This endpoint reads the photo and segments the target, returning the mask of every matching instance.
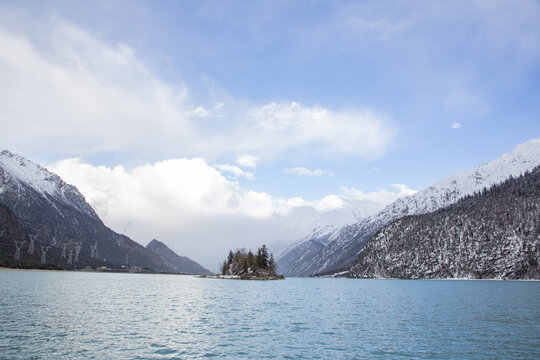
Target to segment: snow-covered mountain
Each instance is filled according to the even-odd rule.
[[[312,233],[300,239],[291,245],[278,255],[277,268],[277,272],[286,276],[302,276],[309,275],[306,269],[302,269],[302,265],[310,263],[309,259],[318,253],[332,241],[332,235],[337,232],[340,228],[332,225],[323,226],[314,228]]]
[[[299,260],[287,271],[292,275],[303,276],[345,270],[349,267],[367,241],[376,231],[393,221],[404,216],[428,213],[457,202],[462,197],[499,183],[511,177],[515,177],[532,169],[540,164],[540,138],[536,138],[520,145],[510,152],[491,162],[479,166],[471,170],[456,174],[440,181],[413,195],[401,198],[389,205],[377,214],[368,217],[354,224],[345,226],[330,235],[329,243],[316,252],[311,252],[308,257],[300,253],[298,248],[293,249],[288,253],[296,252],[296,256]],[[278,269],[280,265],[280,260],[290,255],[286,254],[278,260]]]
[[[99,218],[92,208],[86,201],[84,197],[75,187],[64,182],[60,177],[37,164],[14,153],[5,150],[0,153],[0,194],[7,192],[11,192],[16,193],[17,197],[13,207],[15,209],[28,201],[29,192],[26,190],[31,189],[48,201],[54,207],[60,203],[94,219],[99,221]]]
[[[540,279],[540,166],[531,171],[519,177],[514,177],[481,193],[466,197],[451,205],[427,214],[408,216],[396,220],[379,230],[367,243],[350,269],[348,276],[365,278],[448,278],[501,279]]]
[[[145,268],[170,272],[193,272],[195,263],[186,258],[181,258],[188,266],[184,269],[180,261],[166,261],[160,256],[125,236],[116,233],[104,225],[101,220],[76,187],[66,183],[57,175],[25,158],[7,151],[1,151],[0,156],[0,203],[5,209],[5,215],[0,223],[0,232],[3,236],[0,246],[0,257],[13,259],[18,256],[20,260],[32,263],[42,261],[43,252],[46,252],[46,261],[67,269],[103,265],[116,268],[123,266]],[[17,223],[22,226],[23,232],[13,224]],[[23,244],[19,252],[16,247]],[[176,254],[169,250],[168,255]],[[10,218],[14,216],[17,222]]]

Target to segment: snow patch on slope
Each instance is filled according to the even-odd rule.
[[[500,183],[512,176],[516,177],[540,164],[540,138],[536,138],[520,145],[510,152],[491,162],[480,165],[474,169],[456,174],[444,179],[421,191],[411,196],[399,199],[372,218],[390,217],[428,213],[457,202],[461,198]]]
[[[86,202],[83,195],[73,186],[66,183],[57,175],[23,157],[5,150],[0,153],[0,167],[9,178],[0,183],[0,194],[7,190],[8,186],[16,186],[18,193],[22,183],[41,194],[44,198],[48,199],[55,208],[54,201],[59,201],[95,219],[99,219],[97,215],[91,207]]]
[[[316,240],[325,246],[332,240],[330,235],[341,228],[334,225],[328,224],[326,225],[318,226],[314,228],[311,233],[295,241],[291,244],[288,244],[278,251],[274,253],[275,256],[278,260],[285,255],[295,248],[304,243],[312,240]]]
[[[471,170],[459,173],[446,178],[411,196],[400,198],[375,215],[367,218],[365,222],[378,226],[389,223],[394,220],[407,215],[415,215],[428,213],[453,204],[463,197],[500,183],[512,176],[516,177],[532,169],[540,164],[540,138],[536,138],[520,145],[510,152],[489,163],[483,164]],[[345,242],[350,240],[346,237],[342,237],[340,241]]]

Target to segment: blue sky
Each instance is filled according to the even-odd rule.
[[[366,200],[355,191],[374,195],[390,192],[366,213],[402,195],[395,183],[417,191],[439,179],[491,160],[540,134],[540,3],[536,1],[457,1],[451,2],[349,1],[94,1],[0,1],[0,72],[2,76],[0,113],[4,130],[0,137],[3,146],[51,167],[78,186],[107,223],[144,243],[149,235],[129,228],[140,219],[136,215],[111,217],[111,206],[94,198],[99,181],[90,184],[80,168],[96,173],[99,166],[111,170],[121,164],[128,178],[134,169],[169,159],[204,159],[206,166],[215,170],[242,196],[267,194],[273,203],[298,198],[310,203],[292,211],[274,207],[266,213],[270,218],[313,205],[331,194],[346,200]],[[249,156],[256,161],[241,166],[240,156]],[[231,238],[238,238],[242,229],[231,232]],[[74,158],[69,167],[57,163]],[[161,237],[175,238],[173,229]],[[178,249],[186,246],[186,242],[177,242]]]

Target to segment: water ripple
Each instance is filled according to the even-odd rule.
[[[540,347],[540,282],[422,281],[324,279],[288,279],[284,281],[265,282],[208,280],[185,276],[56,272],[0,271],[0,359],[198,359],[202,358],[261,359],[319,359],[408,358],[443,359],[466,358],[535,358]]]

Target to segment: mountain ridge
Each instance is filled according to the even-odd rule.
[[[11,152],[7,150],[3,150],[0,154],[0,168],[4,174],[6,172],[11,175],[11,179],[28,186],[40,193],[46,198],[54,197],[59,200],[81,212],[97,220],[101,221],[93,209],[86,201],[84,197],[75,186],[68,184],[57,175],[49,171],[45,168],[17,154]],[[6,190],[5,181],[3,181],[0,190],[0,194]],[[18,206],[15,203],[14,207]],[[11,184],[16,186],[17,184]]]
[[[208,275],[212,274],[212,272],[203,267],[196,262],[187,257],[178,255],[164,243],[156,239],[152,239],[146,246],[147,249],[159,258],[162,263],[179,273]]]
[[[60,177],[41,166],[17,154],[5,150],[0,153],[0,204],[6,207],[21,224],[24,235],[18,234],[16,238],[3,239],[0,256],[16,257],[16,242],[25,242],[20,253],[21,261],[42,262],[42,252],[46,252],[45,260],[67,269],[104,266],[118,268],[145,268],[163,272],[181,272],[177,266],[173,267],[164,264],[161,258],[126,236],[115,232],[106,226],[75,186],[66,183]],[[3,225],[0,231],[5,230]]]
[[[332,234],[332,242],[308,256],[304,254],[297,254],[298,260],[293,264],[294,268],[289,267],[287,271],[292,275],[303,276],[342,271],[350,266],[371,236],[378,230],[392,221],[404,216],[420,214],[433,211],[456,202],[462,197],[503,181],[511,176],[518,176],[540,164],[540,138],[535,138],[517,146],[511,151],[488,163],[485,163],[470,170],[451,175],[412,195],[401,198],[386,207],[378,213],[353,224],[346,225]],[[276,261],[279,269],[282,264],[281,260],[289,254],[285,254]]]
[[[512,177],[499,184],[493,185],[490,189],[467,196],[455,203],[430,213],[402,217],[387,225],[375,233],[360,253],[349,272],[349,276],[360,278],[462,278],[485,279],[540,279],[540,166],[516,178]]]

